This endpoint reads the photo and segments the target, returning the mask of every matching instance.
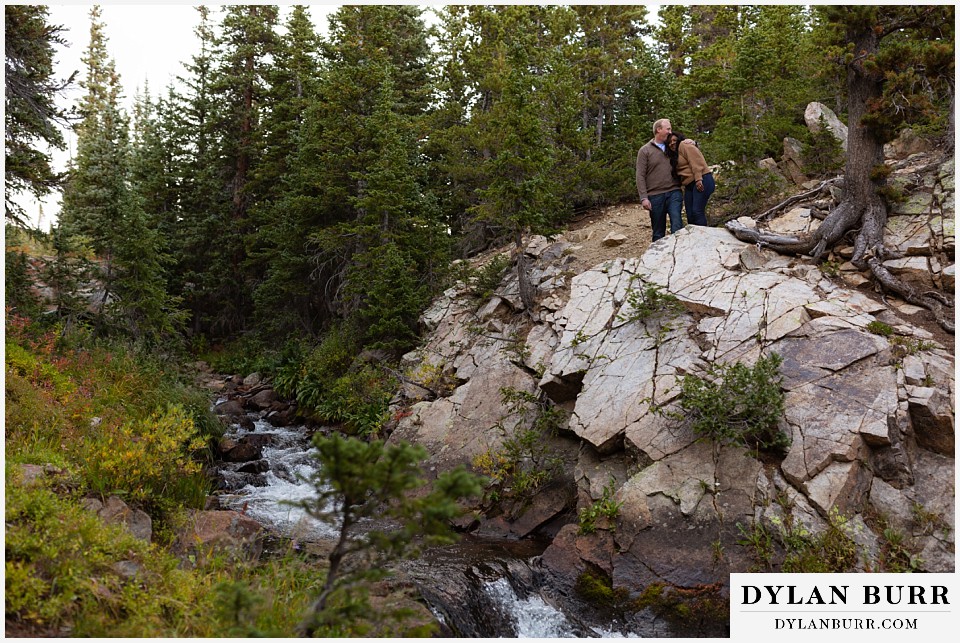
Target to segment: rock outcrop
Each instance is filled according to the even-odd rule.
[[[818,102],[810,102],[805,109],[804,116],[805,124],[812,133],[818,133],[824,126],[840,143],[845,152],[847,148],[847,144],[848,128],[839,118],[833,110]]]
[[[545,569],[570,590],[584,570],[601,570],[618,586],[635,593],[652,584],[690,588],[711,587],[756,564],[756,552],[739,544],[750,530],[800,529],[811,538],[837,526],[856,544],[858,570],[890,569],[890,547],[884,530],[896,529],[921,571],[953,571],[954,363],[952,347],[940,345],[904,311],[848,284],[849,268],[829,275],[806,259],[786,257],[738,241],[724,229],[690,226],[653,244],[641,257],[615,257],[578,274],[569,269],[578,246],[563,240],[531,239],[526,250],[533,268],[529,276],[537,295],[537,309],[524,312],[513,273],[490,300],[474,300],[466,286],[447,290],[422,317],[430,333],[423,347],[405,357],[408,370],[444,374],[450,394],[412,399],[389,438],[420,443],[430,451],[432,472],[478,463],[530,428],[538,416],[537,398],[565,411],[568,419],[556,435],[543,435],[539,443],[563,464],[546,493],[528,498],[524,505],[480,518],[480,532],[507,535],[548,534],[554,541],[541,558]],[[752,363],[778,353],[786,411],[779,428],[792,438],[783,457],[762,456],[757,451],[697,438],[679,406],[683,377],[705,375],[712,364]],[[919,214],[904,206],[887,223],[895,243],[932,265],[936,248],[941,266],[931,279],[943,281],[953,261],[953,159],[920,177],[902,179],[927,194]],[[576,516],[611,490],[619,508],[617,519],[599,523],[595,533],[581,533]],[[683,309],[673,314],[640,314],[638,292],[646,288],[676,296]],[[793,213],[796,225],[817,225],[808,211]],[[506,404],[504,391],[514,391],[527,405]]]

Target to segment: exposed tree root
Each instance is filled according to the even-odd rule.
[[[754,243],[762,247],[766,247],[785,254],[806,254],[812,249],[814,244],[808,235],[797,236],[781,235],[750,228],[733,219],[724,225],[737,239],[750,243]]]
[[[936,291],[921,292],[894,276],[882,263],[896,253],[888,253],[883,246],[883,232],[887,217],[886,207],[877,196],[862,203],[853,203],[851,199],[843,201],[831,212],[815,232],[796,236],[782,235],[750,228],[734,220],[727,223],[726,228],[740,240],[772,249],[780,253],[794,255],[805,254],[810,256],[816,261],[849,231],[860,225],[854,241],[854,252],[852,263],[860,269],[868,268],[884,290],[896,293],[909,303],[929,309],[934,315],[938,324],[946,331],[952,334],[956,331],[953,319],[954,303],[952,297]],[[775,209],[763,213],[758,219],[766,216]]]
[[[955,335],[954,310],[954,300],[946,294],[936,291],[928,291],[922,292],[904,282],[895,276],[882,264],[882,259],[875,257],[870,257],[865,261],[873,275],[885,290],[896,293],[909,303],[929,309],[933,314],[938,324],[947,332]]]

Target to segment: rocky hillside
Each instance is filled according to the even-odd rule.
[[[638,597],[651,587],[722,593],[730,572],[800,566],[794,571],[819,571],[803,556],[824,559],[837,542],[846,544],[840,561],[854,570],[954,570],[954,339],[936,329],[926,311],[875,294],[864,276],[844,261],[844,249],[821,266],[742,243],[722,228],[689,227],[650,246],[647,214],[623,206],[557,238],[533,237],[525,245],[537,298],[534,311],[523,310],[515,271],[509,270],[491,297],[466,283],[445,292],[421,318],[429,333],[423,347],[405,357],[407,384],[398,400],[391,440],[408,440],[428,447],[434,472],[465,464],[499,479],[471,527],[477,534],[551,537],[542,566],[570,595],[585,572],[596,573]],[[707,378],[713,365],[752,364],[775,353],[783,359],[779,370],[786,411],[778,424],[790,443],[780,454],[697,437],[682,406],[681,385],[687,375]],[[893,178],[909,196],[891,215],[886,238],[904,252],[896,270],[953,289],[953,160],[923,152],[892,163]],[[782,230],[818,225],[816,211],[840,195],[836,187],[761,225]],[[635,626],[648,635],[676,633],[644,611]],[[679,311],[659,307],[658,296],[670,293],[681,302]],[[707,624],[692,634],[722,633]]]

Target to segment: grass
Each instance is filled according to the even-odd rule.
[[[785,518],[773,517],[769,519],[772,529],[759,520],[747,526],[737,523],[742,538],[737,543],[747,548],[755,560],[755,565],[751,571],[774,571],[786,573],[842,573],[855,571],[863,553],[852,537],[853,529],[848,519],[836,510],[831,511],[825,529],[815,535],[802,524],[794,520],[788,505],[784,505]]]
[[[611,530],[614,528],[616,519],[619,515],[623,502],[613,500],[615,481],[611,480],[609,484],[604,486],[601,498],[580,510],[579,515],[579,534],[590,534],[595,532],[599,526],[604,525]]]

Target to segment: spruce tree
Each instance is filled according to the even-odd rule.
[[[207,226],[208,262],[202,269],[204,312],[210,321],[210,330],[216,334],[229,336],[243,330],[252,308],[251,293],[254,284],[247,272],[246,239],[253,227],[249,216],[253,197],[250,184],[263,147],[263,133],[260,127],[262,102],[266,89],[266,60],[274,51],[276,40],[274,30],[278,13],[274,5],[232,5],[227,7],[216,42],[217,53],[210,81],[211,98],[219,105],[213,120],[218,146],[213,163],[219,176],[211,177],[219,181],[218,192],[227,196],[226,210],[216,208]]]
[[[341,8],[331,19],[331,41],[324,45],[324,64],[318,88],[318,98],[308,109],[287,190],[278,205],[284,221],[280,226],[286,240],[279,261],[272,261],[265,286],[258,290],[258,303],[283,306],[284,294],[301,324],[318,330],[337,317],[351,320],[362,342],[396,348],[409,343],[416,318],[426,293],[437,280],[444,262],[445,235],[427,192],[418,143],[419,112],[413,110],[425,90],[410,80],[424,67],[426,61],[406,58],[410,52],[427,52],[425,30],[412,7],[364,6]],[[403,271],[395,274],[399,287],[390,293],[391,273],[401,262],[418,277],[415,283],[406,282]]]
[[[48,9],[41,5],[9,5],[5,6],[5,219],[21,227],[26,225],[23,208],[12,199],[18,194],[28,192],[38,199],[60,186],[61,176],[52,167],[50,154],[38,148],[41,142],[56,149],[64,149],[65,143],[58,126],[66,124],[66,111],[56,104],[56,99],[72,81],[72,75],[67,81],[57,81],[54,71],[54,46],[66,44],[61,34],[64,28],[48,23]]]
[[[255,323],[258,330],[267,334],[312,333],[310,305],[303,299],[309,288],[309,273],[296,267],[304,255],[304,232],[292,231],[291,220],[282,203],[286,187],[301,140],[301,129],[307,109],[317,98],[320,40],[304,6],[295,6],[287,20],[285,37],[277,39],[276,51],[264,74],[267,84],[263,122],[263,154],[253,170],[250,192],[254,200],[250,213],[252,224],[246,245],[248,251],[247,268],[256,284],[253,294]]]
[[[217,273],[213,269],[217,242],[230,205],[220,150],[222,133],[217,126],[221,119],[219,112],[226,107],[217,100],[212,90],[216,48],[213,20],[209,8],[200,5],[197,9],[200,20],[194,32],[199,42],[199,52],[184,64],[185,75],[177,78],[184,90],[169,95],[163,112],[166,131],[171,132],[165,141],[181,159],[178,223],[171,238],[171,248],[175,261],[173,293],[181,296],[190,315],[190,331],[195,337],[211,331],[217,321]]]
[[[87,91],[81,102],[83,120],[78,129],[77,156],[64,192],[60,224],[65,235],[79,239],[75,243],[88,243],[96,258],[97,266],[92,312],[97,332],[101,334],[123,333],[135,339],[155,342],[173,331],[179,318],[176,299],[169,296],[165,289],[164,258],[157,233],[150,227],[141,200],[131,187],[131,148],[128,129],[128,119],[120,107],[120,80],[108,52],[98,5],[91,9],[91,40],[84,59],[87,66],[87,75],[82,85]]]

